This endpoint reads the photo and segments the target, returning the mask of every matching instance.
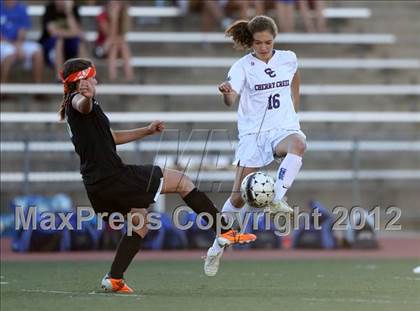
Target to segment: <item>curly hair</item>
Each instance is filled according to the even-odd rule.
[[[235,48],[241,49],[245,50],[251,48],[253,41],[253,35],[258,32],[269,31],[275,38],[278,32],[276,24],[272,18],[263,15],[261,16],[256,16],[249,21],[244,20],[240,20],[235,22],[226,29],[225,34],[227,37],[231,37],[234,42]]]
[[[94,64],[90,60],[81,58],[74,58],[67,60],[63,65],[62,76],[63,80],[71,74],[88,68]],[[63,100],[60,106],[59,111],[60,121],[64,120],[65,116],[65,108],[68,103],[71,94],[75,92],[78,89],[79,81],[75,82],[65,84],[65,91],[63,96]]]

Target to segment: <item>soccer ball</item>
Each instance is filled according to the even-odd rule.
[[[251,207],[261,208],[271,204],[275,196],[275,191],[274,186],[275,182],[273,178],[269,175],[261,172],[254,172],[247,175],[243,180],[241,184],[241,193],[242,197]]]

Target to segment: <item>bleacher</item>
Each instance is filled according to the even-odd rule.
[[[192,177],[198,176],[201,181],[211,182],[222,181],[233,181],[234,174],[232,165],[234,149],[237,144],[237,141],[195,141],[160,141],[138,142],[117,146],[118,152],[151,152],[155,154],[154,163],[165,167],[187,169],[187,174]],[[308,143],[308,150],[309,154],[316,152],[375,152],[379,151],[388,153],[397,152],[413,153],[414,157],[420,150],[420,141],[313,141]],[[420,170],[363,170],[356,172],[349,170],[303,170],[297,179],[306,181],[321,180],[350,180],[356,176],[363,180],[388,179],[396,180],[403,179],[418,179],[420,175]],[[21,154],[25,152],[37,153],[42,157],[44,152],[71,153],[75,150],[70,142],[30,141],[32,142],[14,141],[12,142],[2,142],[0,148],[2,153],[16,153]],[[26,175],[21,172],[10,172],[0,174],[0,181],[5,182],[24,182],[26,177],[30,182],[55,182],[60,181],[73,182],[81,182],[80,173],[76,172],[30,172]]]
[[[131,17],[179,17],[183,16],[183,12],[179,7],[173,6],[163,7],[141,6],[137,6],[135,7],[131,7],[128,12]],[[371,10],[367,8],[340,8],[325,8],[323,13],[326,18],[369,18],[371,15]],[[101,6],[82,6],[80,10],[80,15],[84,17],[94,17],[101,13]],[[28,14],[31,16],[42,16],[46,9],[40,5],[30,5],[28,8]]]
[[[308,138],[308,150],[302,171],[289,195],[289,201],[302,206],[310,199],[317,198],[329,206],[340,204],[349,207],[359,204],[369,208],[379,204],[394,205],[408,209],[404,217],[412,217],[419,208],[417,197],[420,180],[420,56],[420,40],[412,24],[418,24],[417,19],[395,25],[389,22],[393,15],[403,11],[405,17],[414,14],[410,5],[400,7],[366,1],[357,4],[339,1],[337,7],[326,8],[325,17],[347,21],[334,26],[336,32],[323,34],[280,34],[277,39],[277,48],[294,50],[298,56],[302,81],[301,119],[302,127]],[[134,56],[132,60],[140,84],[100,84],[97,93],[115,128],[127,128],[157,119],[166,120],[169,128],[181,130],[169,135],[161,143],[159,137],[119,147],[123,159],[131,163],[150,163],[154,161],[170,167],[183,168],[189,164],[189,174],[194,178],[199,176],[203,190],[216,189],[215,183],[222,183],[221,192],[210,194],[219,205],[226,199],[234,176],[231,162],[236,141],[235,110],[224,107],[217,91],[217,84],[224,79],[228,67],[241,55],[221,33],[200,33],[189,18],[185,16],[176,7],[142,8],[132,7],[130,13],[134,18],[160,17],[160,24],[144,29],[136,23],[128,36]],[[1,102],[1,163],[2,209],[13,195],[34,191],[47,194],[66,190],[77,204],[88,204],[78,172],[78,160],[68,139],[64,123],[58,123],[57,108],[61,99],[62,85],[52,83],[53,78],[41,85],[34,85],[17,79],[1,86],[1,94],[13,94],[15,100]],[[199,133],[185,146],[190,130],[213,129],[219,131],[209,145]],[[98,9],[94,7],[84,7],[81,13],[88,28]],[[42,11],[42,6],[34,5],[29,10],[36,26]],[[33,102],[28,94],[49,94],[49,100],[41,103]],[[94,40],[97,34],[91,26],[86,33],[88,41]],[[179,201],[174,197],[166,196],[166,203],[169,207]],[[99,75],[105,75],[105,62],[98,61]],[[168,31],[174,19],[180,24],[178,31]],[[205,158],[201,158],[203,144],[208,152]],[[36,27],[31,34],[35,39],[40,33]]]

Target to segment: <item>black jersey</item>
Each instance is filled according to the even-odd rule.
[[[77,153],[80,157],[80,170],[84,183],[90,185],[109,177],[119,174],[125,166],[116,151],[116,146],[110,128],[110,123],[97,101],[93,99],[92,111],[87,114],[83,114],[72,107],[71,101],[77,93],[73,93],[66,107],[65,112],[71,138],[73,144]]]

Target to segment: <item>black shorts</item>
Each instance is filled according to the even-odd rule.
[[[151,165],[142,166],[134,165],[127,165],[121,172],[116,175],[91,185],[85,185],[88,197],[96,213],[106,213],[110,214],[116,212],[126,215],[133,208],[148,208],[150,204],[154,203],[160,193],[163,174],[160,167]]]

